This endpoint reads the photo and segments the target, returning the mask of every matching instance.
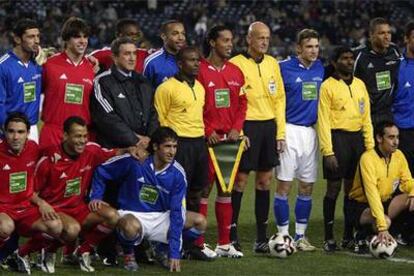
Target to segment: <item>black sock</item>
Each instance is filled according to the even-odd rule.
[[[255,214],[256,218],[257,236],[257,241],[260,242],[267,241],[267,224],[269,211],[270,201],[270,191],[268,190],[257,190],[256,188],[255,197]]]
[[[353,223],[351,220],[352,216],[348,213],[352,210],[349,209],[349,201],[350,201],[348,196],[344,196],[343,210],[344,218],[344,230],[343,239],[346,240],[352,240],[353,238]]]
[[[330,198],[325,196],[324,198],[323,205],[324,226],[325,230],[325,240],[332,240],[334,239],[333,230],[334,220],[335,210],[336,200]]]
[[[233,241],[238,241],[237,232],[237,224],[241,206],[241,202],[243,194],[243,192],[238,192],[240,191],[233,190],[231,196],[233,213],[232,214],[232,222],[230,232],[230,240]]]

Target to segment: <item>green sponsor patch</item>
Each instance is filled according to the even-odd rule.
[[[66,181],[66,186],[65,190],[64,197],[68,197],[76,195],[80,195],[81,177],[77,177],[79,178],[71,179]]]
[[[36,99],[36,83],[34,82],[28,82],[23,84],[24,98],[24,103],[34,102]]]
[[[379,91],[382,90],[390,89],[391,87],[391,80],[390,71],[384,71],[376,73],[376,78],[377,88]]]
[[[155,204],[158,198],[158,190],[156,187],[148,185],[143,185],[140,191],[139,197],[141,201],[147,203],[151,204]]]
[[[10,174],[9,179],[9,192],[12,193],[18,193],[26,190],[27,186],[27,172],[25,171],[23,172],[18,172]]]
[[[84,87],[83,85],[67,83],[65,89],[65,103],[80,104],[84,103],[83,102],[83,97]]]
[[[313,100],[317,100],[317,83],[315,82],[303,82],[302,85],[302,100],[307,101]]]
[[[216,108],[226,108],[230,107],[230,93],[229,89],[217,89],[214,91],[215,95],[215,104]]]

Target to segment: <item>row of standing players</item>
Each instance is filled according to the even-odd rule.
[[[371,119],[375,123],[392,117],[392,104],[397,125],[409,134],[411,114],[406,114],[410,104],[410,45],[411,29],[406,31],[407,51],[401,60],[397,50],[390,45],[390,26],[384,19],[376,19],[371,22],[370,44],[359,50],[354,65],[354,53],[344,48],[337,50],[332,60],[333,72],[329,78],[318,58],[319,38],[315,31],[306,29],[298,33],[297,56],[279,63],[266,54],[269,45],[270,31],[264,23],[256,22],[249,27],[247,38],[248,51],[229,60],[233,44],[231,31],[224,27],[213,28],[209,33],[208,41],[210,52],[200,63],[200,55],[193,47],[180,51],[185,44],[185,33],[182,23],[175,21],[166,22],[160,31],[165,47],[146,58],[143,74],[156,89],[154,100],[156,113],[152,105],[151,89],[145,93],[149,86],[147,81],[133,70],[142,52],[126,39],[118,41],[117,51],[113,52],[115,65],[95,78],[95,93],[92,94],[93,67],[89,59],[84,56],[87,44],[87,28],[80,25],[65,23],[62,33],[66,51],[48,59],[41,70],[30,58],[25,60],[23,54],[35,50],[36,46],[25,41],[26,30],[17,35],[15,48],[0,59],[2,74],[8,67],[10,76],[17,79],[2,85],[8,96],[18,89],[22,99],[5,101],[4,113],[23,106],[30,119],[34,118],[30,104],[39,100],[41,90],[45,96],[42,117],[45,124],[40,137],[40,146],[58,145],[63,137],[62,120],[74,114],[84,118],[88,126],[92,125],[92,138],[107,147],[147,146],[149,137],[158,125],[169,126],[177,132],[179,145],[176,158],[185,169],[188,183],[187,196],[187,209],[206,213],[209,188],[214,179],[214,171],[205,165],[208,161],[204,136],[212,146],[224,135],[235,141],[242,132],[250,139],[250,148],[243,154],[234,190],[231,195],[220,191],[216,202],[219,238],[215,252],[224,256],[230,250],[233,257],[242,257],[236,231],[241,202],[249,171],[256,171],[256,207],[257,238],[253,250],[259,252],[268,252],[266,230],[269,206],[269,191],[273,168],[280,163],[276,170],[278,182],[273,205],[279,232],[288,233],[289,211],[287,196],[294,178],[299,179],[299,192],[295,207],[296,221],[295,239],[300,250],[315,249],[304,236],[312,204],[311,198],[312,184],[316,181],[317,151],[317,139],[314,127],[318,113],[320,147],[324,158],[324,175],[329,184],[324,201],[325,235],[325,250],[335,249],[332,229],[335,204],[343,178],[346,188],[345,205],[356,201],[367,202],[367,197],[350,192],[359,157],[364,149],[369,150],[374,147]],[[345,212],[345,230],[344,241],[352,240],[352,223]],[[125,33],[119,32],[120,37],[137,31],[136,24],[126,20]],[[207,249],[201,237],[197,242],[207,256],[214,256],[214,251]],[[38,70],[26,81],[25,69],[33,67]],[[102,51],[92,54],[101,61],[100,54],[108,58],[110,53]],[[354,67],[356,76],[364,80],[365,84],[352,75]],[[383,221],[376,226],[384,232]],[[36,119],[29,124],[36,125]]]

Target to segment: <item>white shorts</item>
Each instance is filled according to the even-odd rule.
[[[163,243],[168,243],[167,237],[170,225],[170,212],[137,212],[126,210],[118,210],[119,215],[122,217],[128,214],[132,215],[139,220],[142,227],[142,233],[141,237],[147,239],[151,241],[157,241]]]
[[[37,125],[31,125],[30,130],[29,136],[28,138],[36,142],[37,143],[39,143],[39,134]]]
[[[296,178],[305,183],[313,183],[317,181],[318,157],[318,144],[316,132],[314,127],[307,127],[290,124],[286,124],[286,148],[284,152],[279,155],[280,161],[280,165],[276,167],[277,178],[282,181],[292,181]]]

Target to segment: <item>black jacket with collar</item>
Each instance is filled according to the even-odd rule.
[[[90,108],[93,125],[97,133],[97,142],[103,146],[109,148],[134,146],[139,140],[137,134],[150,137],[159,125],[156,111],[154,105],[154,91],[150,84],[142,75],[132,71],[130,76],[123,75],[114,64],[110,69],[97,76],[94,81],[94,93],[91,95]]]

